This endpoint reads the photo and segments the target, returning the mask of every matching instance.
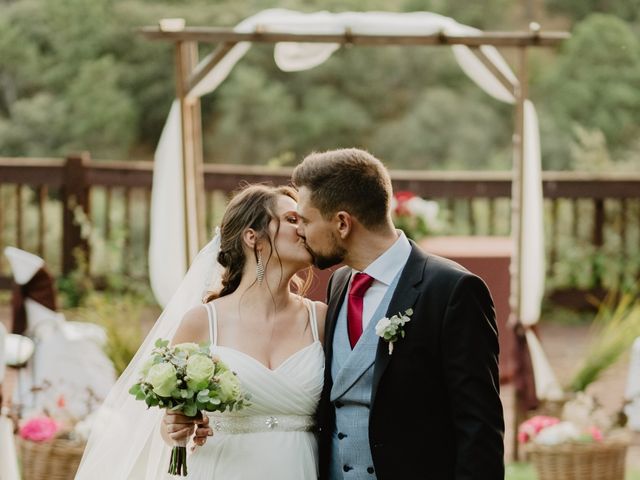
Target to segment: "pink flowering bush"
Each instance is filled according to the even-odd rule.
[[[54,438],[60,429],[60,425],[56,421],[49,417],[45,416],[37,416],[39,417],[34,417],[26,421],[21,427],[19,431],[19,434],[22,439],[38,442],[43,442],[48,441]]]

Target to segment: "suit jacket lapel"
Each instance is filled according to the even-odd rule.
[[[372,319],[365,329],[362,335],[352,351],[340,367],[340,369],[334,380],[331,392],[331,400],[335,399],[343,395],[365,373],[374,362],[374,357],[373,353],[377,350],[378,338],[375,333],[375,321]]]
[[[333,342],[337,320],[340,309],[345,297],[350,276],[351,268],[337,270],[333,277],[332,283],[327,311],[326,320],[324,346],[326,362],[325,373],[325,383],[331,379],[331,369],[333,346]]]
[[[416,287],[422,280],[424,270],[426,266],[427,257],[413,241],[410,241],[412,246],[412,250],[403,270],[390,302],[386,315],[388,317],[392,316],[404,311],[409,308],[413,308],[418,296],[420,292]],[[387,366],[391,359],[388,349],[388,343],[384,340],[380,338],[377,347],[372,386],[371,404],[373,405],[379,382]]]

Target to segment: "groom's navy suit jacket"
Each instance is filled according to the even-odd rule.
[[[448,480],[478,479],[497,480],[504,478],[503,448],[504,421],[499,392],[498,355],[499,350],[494,308],[490,293],[482,280],[454,262],[422,252],[412,241],[412,249],[388,308],[387,317],[412,307],[413,315],[405,327],[405,337],[398,340],[390,356],[385,340],[379,340],[375,361],[369,417],[369,441],[377,480],[407,480],[411,479]],[[351,269],[345,266],[335,272],[329,283],[325,341],[326,366],[324,387],[318,411],[321,480],[327,479],[332,431],[335,420],[335,406],[330,402],[332,348],[335,323],[347,290]]]

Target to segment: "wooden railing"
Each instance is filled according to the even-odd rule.
[[[147,270],[147,255],[153,163],[145,161],[92,161],[87,153],[60,159],[0,158],[0,248],[11,245],[31,251],[45,258],[53,274],[69,274],[78,264],[78,252],[92,252],[87,268],[92,275],[116,273],[145,278]],[[590,275],[588,288],[612,281],[611,276],[636,280],[640,269],[640,175],[567,172],[543,172],[548,273],[552,286],[585,282],[585,275]],[[445,226],[442,234],[487,235],[508,235],[510,227],[511,172],[436,172],[395,170],[392,174],[394,190],[410,190],[416,194],[439,202]],[[288,183],[292,169],[251,166],[206,164],[205,169],[206,215],[209,232],[219,222],[229,193],[245,182]],[[0,288],[7,288],[10,273],[5,258],[0,261]],[[613,263],[619,271],[611,273]]]

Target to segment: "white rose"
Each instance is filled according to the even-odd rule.
[[[534,442],[543,445],[551,446],[561,444],[569,441],[578,439],[580,436],[580,432],[576,426],[569,422],[560,422],[560,423],[547,427],[540,431],[534,439]]]
[[[390,318],[384,317],[376,324],[375,331],[377,336],[381,336],[382,337],[384,335],[385,331],[391,324]]]
[[[414,197],[407,201],[406,206],[407,208],[412,214],[423,218],[430,230],[436,230],[440,228],[438,216],[439,207],[437,202],[433,201],[425,200],[419,197]]]

